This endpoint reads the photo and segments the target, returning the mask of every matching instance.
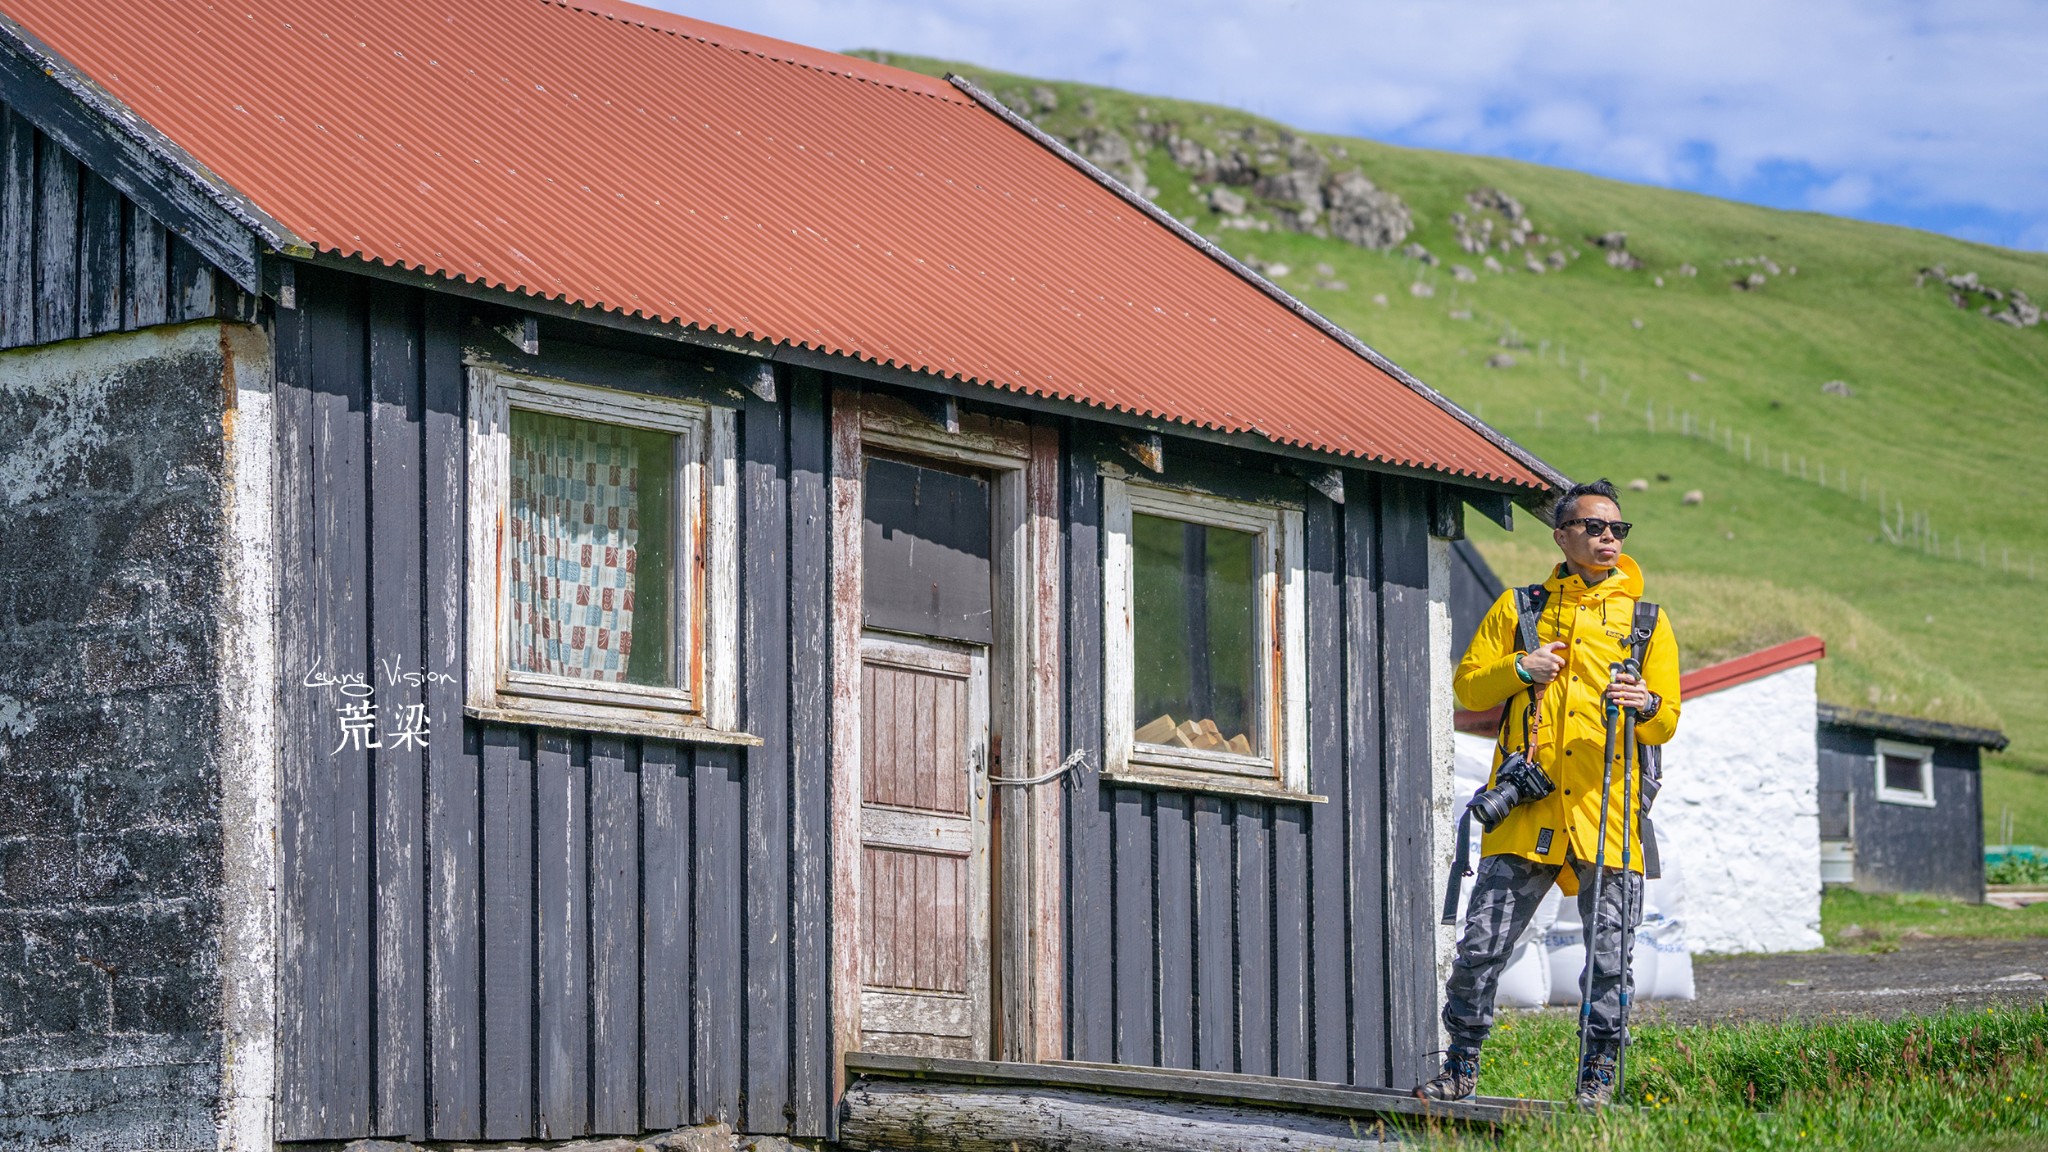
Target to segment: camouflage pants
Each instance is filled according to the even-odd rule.
[[[1603,887],[1599,915],[1592,910],[1594,865],[1573,859],[1562,865],[1541,863],[1518,856],[1503,854],[1484,857],[1478,866],[1462,934],[1448,981],[1442,1018],[1453,1046],[1477,1051],[1489,1033],[1494,1019],[1494,999],[1498,981],[1515,945],[1564,866],[1573,867],[1578,880],[1577,904],[1585,932],[1592,984],[1592,1012],[1586,1035],[1596,1044],[1618,1043],[1622,1033],[1622,998],[1633,991],[1631,975],[1623,970],[1620,947],[1627,933],[1617,930],[1626,903],[1632,932],[1640,918],[1642,877],[1630,872],[1624,885],[1621,870],[1609,867]],[[1579,984],[1584,995],[1587,976],[1582,972]],[[1597,942],[1592,926],[1600,926]]]

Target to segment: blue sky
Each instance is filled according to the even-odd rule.
[[[1914,4],[1869,0],[1721,0],[1708,4],[1548,0],[1368,3],[1309,0],[650,0],[657,7],[827,49],[867,47],[971,61],[988,67],[1238,106],[1307,129],[1364,136],[1395,143],[1506,156],[1786,208],[1824,211],[2031,250],[2048,250],[2048,0],[1994,0]]]

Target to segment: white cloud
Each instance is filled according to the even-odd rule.
[[[1444,148],[1528,157],[1631,179],[1917,224],[1977,212],[2004,220],[2005,242],[2039,247],[2048,221],[2048,67],[2048,10],[2036,0],[2000,0],[1940,5],[1844,0],[1726,0],[1710,5],[1647,5],[1609,0],[1359,3],[1354,0],[989,0],[659,0],[693,16],[827,48],[866,46],[971,61],[985,66],[1240,106],[1303,127]]]

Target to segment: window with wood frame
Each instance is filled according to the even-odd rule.
[[[1875,750],[1876,771],[1876,798],[1881,802],[1927,807],[1934,807],[1936,803],[1933,787],[1932,747],[1887,740],[1877,740]]]
[[[1306,789],[1304,670],[1302,644],[1301,512],[1298,508],[1244,501],[1110,477],[1105,479],[1105,773],[1197,788],[1305,793]]]
[[[469,499],[471,557],[468,692],[472,710],[577,727],[683,736],[679,727],[727,731],[736,720],[736,671],[731,657],[736,616],[733,416],[729,408],[475,366],[471,371]]]

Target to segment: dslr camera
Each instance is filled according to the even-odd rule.
[[[1495,772],[1493,786],[1481,792],[1470,801],[1468,808],[1487,831],[1492,831],[1515,806],[1544,798],[1553,792],[1555,784],[1537,764],[1520,751],[1507,755]]]

